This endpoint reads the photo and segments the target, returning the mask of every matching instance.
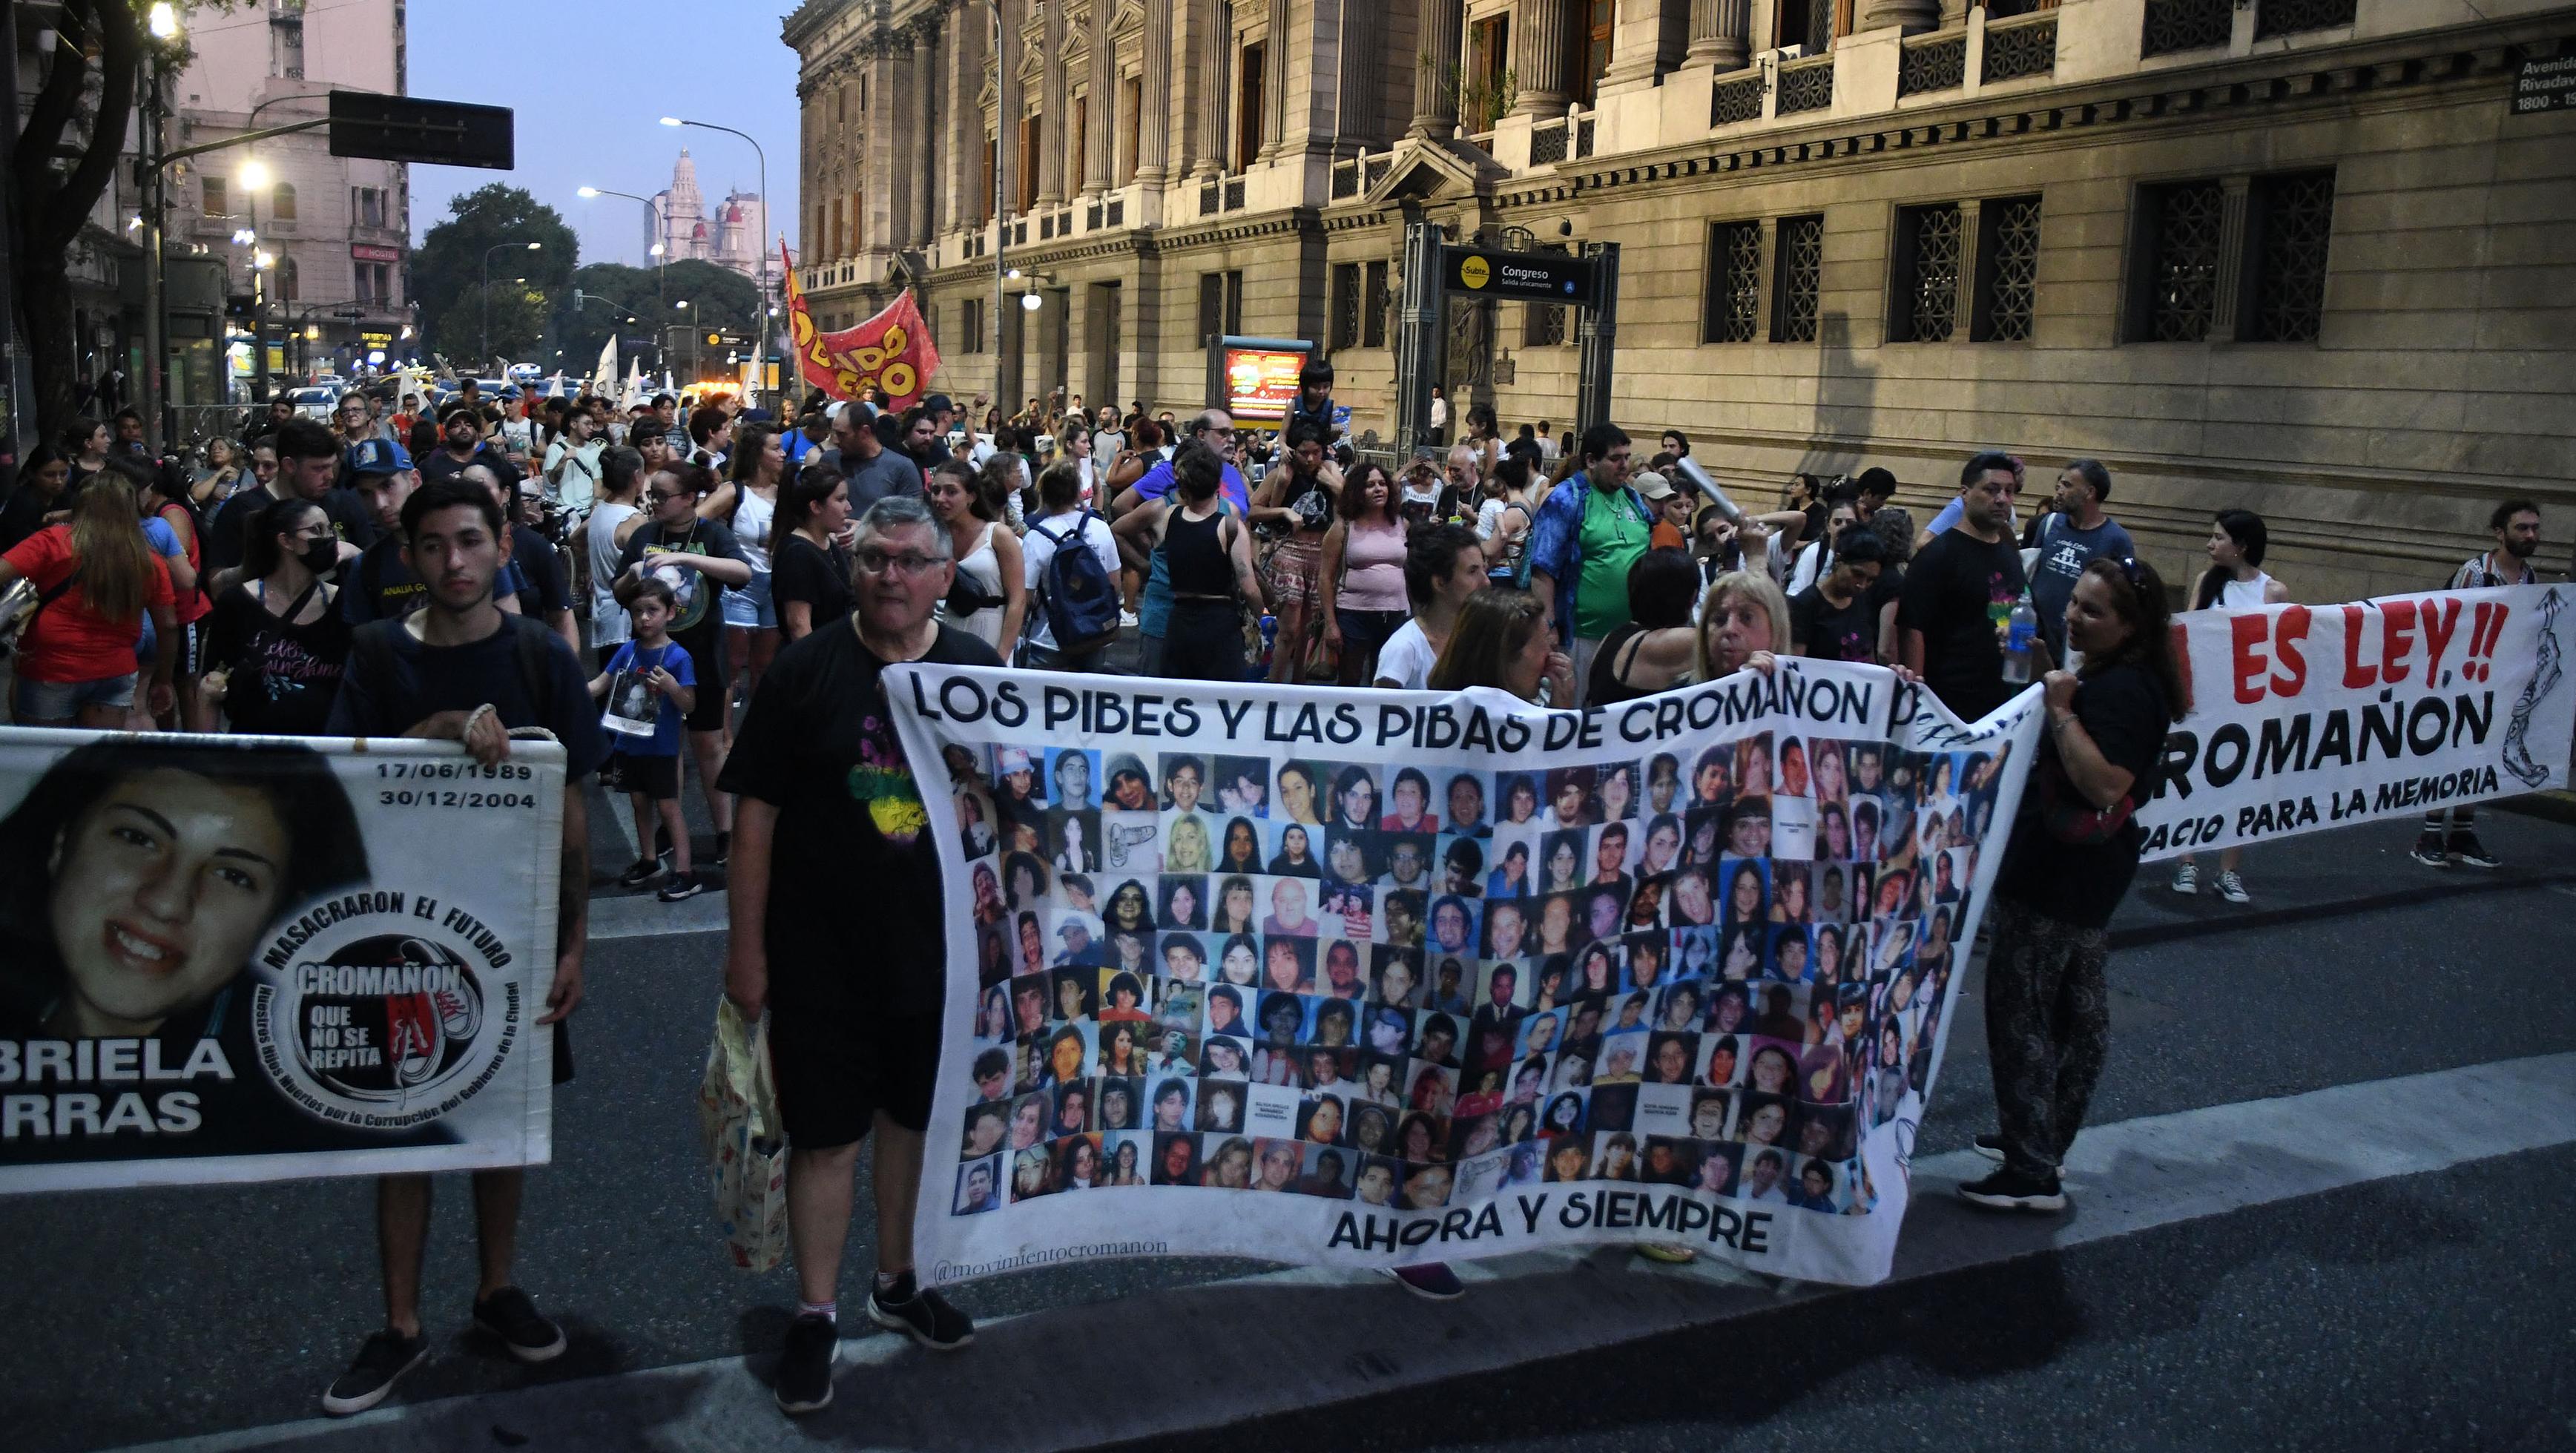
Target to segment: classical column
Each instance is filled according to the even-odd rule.
[[[1690,41],[1682,64],[1689,67],[1708,65],[1723,73],[1743,67],[1749,56],[1748,39],[1750,0],[1690,0]]]
[[[1144,17],[1140,45],[1140,106],[1137,181],[1149,187],[1162,185],[1168,177],[1168,138],[1171,97],[1170,78],[1174,59],[1171,54],[1171,0],[1143,0]]]
[[[1037,205],[1042,208],[1061,204],[1066,199],[1065,158],[1071,132],[1063,63],[1064,41],[1063,6],[1060,2],[1044,6],[1042,21],[1041,92],[1042,96]]]
[[[915,17],[909,27],[912,50],[910,88],[913,100],[911,133],[927,141],[937,136],[946,118],[943,109],[941,15],[935,8]],[[909,248],[925,249],[937,234],[942,210],[935,167],[911,167]]]
[[[1457,86],[1463,23],[1463,0],[1421,0],[1421,35],[1415,62],[1414,112],[1406,136],[1416,139],[1446,141],[1458,133]]]
[[[1510,21],[1516,98],[1510,114],[1544,118],[1562,116],[1568,97],[1568,0],[1516,0]]]
[[[1200,28],[1197,40],[1198,63],[1195,69],[1196,114],[1199,120],[1192,170],[1201,175],[1214,176],[1229,170],[1228,127],[1231,59],[1231,8],[1227,0],[1198,0],[1194,11]]]
[[[979,0],[957,0],[949,7],[946,43],[940,50],[941,94],[942,231],[960,228],[982,213],[983,201],[975,196],[981,184],[981,139],[979,95],[990,21]]]
[[[916,43],[909,26],[897,25],[886,33],[888,86],[887,109],[892,119],[895,137],[920,137]],[[889,250],[910,247],[916,213],[921,209],[919,194],[926,179],[917,167],[910,165],[909,147],[899,148],[893,163],[878,179],[887,197],[888,227],[883,240]]]
[[[1612,62],[1600,86],[1605,94],[1649,85],[1678,66],[1689,39],[1691,0],[1638,0],[1637,4],[1619,9],[1614,29]]]
[[[1290,0],[1269,0],[1267,8],[1267,39],[1264,49],[1263,93],[1265,116],[1261,119],[1265,138],[1259,156],[1264,160],[1276,157],[1286,141],[1288,48],[1290,36]],[[1312,53],[1312,37],[1306,37],[1308,54]]]
[[[1087,29],[1087,99],[1083,154],[1079,159],[1083,195],[1095,197],[1112,186],[1117,125],[1118,98],[1114,70],[1114,53],[1108,30],[1109,0],[1094,0]]]
[[[1856,29],[1874,29],[1891,25],[1900,26],[1907,35],[1938,28],[1939,20],[1939,0],[1866,0]]]
[[[861,230],[861,252],[881,252],[897,245],[894,176],[898,167],[895,68],[891,38],[884,30],[869,34],[862,43],[863,66],[867,77],[867,134],[864,160],[860,172],[860,195],[866,199],[865,223]]]

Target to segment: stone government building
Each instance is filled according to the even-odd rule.
[[[2196,574],[2211,512],[2243,504],[2271,520],[2274,570],[2311,602],[2428,586],[2484,545],[2493,502],[2532,493],[2552,509],[2547,564],[2561,564],[2576,467],[2576,113],[2511,114],[2518,64],[2576,51],[2576,7],[2529,0],[2005,0],[1378,0],[1002,0],[998,96],[991,9],[959,0],[808,0],[782,28],[802,62],[801,280],[824,327],[848,326],[914,284],[945,357],[940,386],[1013,402],[1061,384],[1087,399],[1186,410],[1204,401],[1208,333],[1310,338],[1334,361],[1355,428],[1391,435],[1395,267],[1405,221],[1435,220],[1456,240],[1551,248],[1614,240],[1623,248],[1614,416],[1640,437],[1679,426],[1720,481],[1767,500],[1793,471],[1892,467],[1918,508],[1947,493],[1972,448],[2004,446],[2032,461],[2036,489],[2070,456],[2101,456],[2119,477],[2114,507],[2173,581]],[[1578,349],[1563,309],[1451,300],[1445,375],[1453,410],[1488,400],[1504,421],[1571,425]],[[994,169],[1003,158],[1011,283],[993,352]]]

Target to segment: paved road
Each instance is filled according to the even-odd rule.
[[[536,1446],[1076,1446],[1237,1425],[1227,1443],[1248,1448],[1467,1446],[2341,1446],[2388,1435],[2438,1445],[2567,1446],[2576,1338],[2566,1315],[2576,1220],[2555,1178],[2576,1168],[2576,1114],[2541,1117],[2512,1096],[2454,1103],[2415,1095],[2514,1061],[2571,1079],[2576,1027],[2562,927],[2576,907],[2576,828],[2493,813],[2484,834],[2512,865],[2502,874],[2431,873],[2405,861],[2402,823],[2319,836],[2256,855],[2250,911],[2142,887],[2117,923],[2115,1050],[2095,1111],[2105,1147],[2184,1133],[2190,1152],[2122,1156],[2076,1184],[2080,1211],[2063,1231],[1973,1221],[1927,1197],[1908,1233],[1909,1278],[1868,1292],[1792,1300],[1723,1276],[1669,1277],[1615,1252],[1510,1265],[1458,1305],[1420,1304],[1390,1286],[1217,1261],[1096,1265],[999,1277],[957,1295],[989,1328],[979,1347],[932,1367],[884,1337],[858,1338],[833,1423],[793,1434],[764,1411],[758,1383],[784,1329],[787,1275],[744,1276],[718,1262],[688,1110],[716,988],[720,899],[670,906],[605,894],[587,1004],[576,1025],[581,1077],[557,1101],[558,1163],[532,1177],[521,1277],[574,1331],[575,1351],[543,1370],[520,1369],[460,1335],[472,1277],[462,1185],[440,1202],[426,1298],[439,1352],[376,1423],[323,1429],[316,1447],[501,1446],[541,1430]],[[93,1447],[243,1430],[223,1447],[308,1442],[317,1393],[378,1318],[368,1195],[361,1183],[308,1182],[0,1201],[0,1312],[13,1332],[0,1404],[11,1447]],[[1991,1119],[1980,1022],[1963,1013],[1919,1150],[1934,1175]],[[2302,1145],[2356,1139],[2420,1150],[2323,1181],[2264,1136]],[[2394,1082],[2391,1118],[2356,1136],[2328,1093],[2377,1094]],[[2182,1163],[2201,1167],[2169,1213],[2130,1215],[2175,1189]],[[597,861],[612,872],[627,850],[602,817]]]

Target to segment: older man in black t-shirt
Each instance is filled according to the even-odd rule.
[[[857,611],[786,646],[760,680],[719,783],[739,800],[732,868],[726,994],[750,1016],[771,1008],[770,1046],[790,1143],[787,1204],[801,1298],[774,1391],[781,1410],[800,1415],[828,1406],[837,1347],[836,1301],[859,1142],[871,1132],[879,1246],[868,1316],[933,1348],[957,1348],[972,1337],[972,1322],[913,1276],[911,1230],[942,1035],[945,972],[940,875],[924,802],[947,802],[948,784],[918,785],[894,731],[881,673],[894,662],[1000,666],[990,646],[933,618],[955,575],[949,536],[919,499],[882,499],[860,518],[855,553]],[[853,935],[847,913],[851,883],[867,884],[867,929]]]

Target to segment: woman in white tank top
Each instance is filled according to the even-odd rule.
[[[2218,512],[2206,547],[2211,564],[2194,589],[2192,610],[2251,611],[2290,600],[2286,588],[2260,568],[2268,546],[2267,530],[2263,518],[2251,511],[2231,509]],[[2232,847],[2222,850],[2214,892],[2228,903],[2241,904],[2251,901],[2238,872],[2243,849]],[[2199,888],[2195,855],[2181,857],[2172,886],[2177,893],[2194,894]]]
[[[758,683],[780,646],[773,594],[771,553],[778,490],[787,470],[786,440],[778,430],[753,424],[737,431],[731,476],[700,504],[699,517],[725,524],[754,573],[747,587],[725,591],[721,605],[728,630],[728,660],[745,670],[745,700]]]

